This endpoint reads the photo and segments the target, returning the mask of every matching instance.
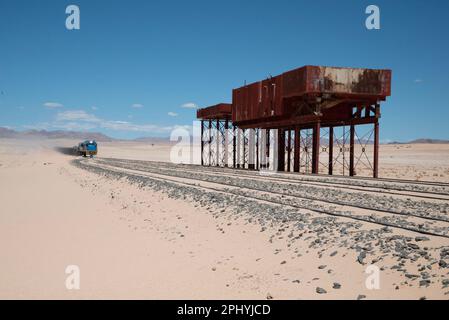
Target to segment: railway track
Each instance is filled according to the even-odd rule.
[[[235,177],[236,173],[224,172],[227,170],[212,172],[216,170],[203,170],[208,172],[200,172],[200,167],[181,166],[156,162],[135,161],[116,159],[99,159],[94,161],[84,160],[80,162],[83,166],[100,168],[104,170],[171,182],[176,184],[209,191],[224,193],[239,197],[300,209],[305,209],[318,214],[343,218],[396,228],[423,234],[449,238],[449,220],[446,214],[434,215],[423,215],[384,209],[374,208],[369,206],[330,200],[325,198],[321,199],[312,197],[306,197],[291,193],[281,188],[280,191],[264,189],[267,183],[260,185],[261,181],[264,177],[253,178],[243,174],[243,178]],[[284,186],[288,183],[282,180],[276,182],[273,177],[269,177],[270,184]],[[248,177],[260,184],[252,185]]]
[[[344,186],[346,188],[357,188],[361,190],[368,190],[372,187],[377,192],[383,192],[386,190],[397,192],[405,191],[408,192],[415,192],[417,197],[446,200],[449,200],[449,183],[443,183],[427,181],[420,181],[396,179],[385,179],[383,178],[377,179],[366,177],[352,177],[334,176],[312,175],[282,172],[271,172],[266,173],[258,171],[252,171],[245,169],[240,169],[191,165],[181,165],[162,162],[153,162],[138,160],[129,160],[109,158],[105,158],[105,160],[112,161],[126,161],[138,164],[139,163],[147,164],[150,163],[166,168],[171,168],[175,169],[180,168],[191,170],[195,170],[203,172],[209,172],[226,173],[241,176],[247,176],[256,177],[261,176],[273,179],[305,183],[312,183],[325,185],[334,185],[338,187]]]
[[[184,167],[180,168],[170,164],[168,165],[159,163],[145,162],[136,163],[125,160],[109,160],[96,160],[101,163],[112,164],[130,169],[137,169],[143,171],[153,170],[152,172],[159,173],[163,170],[168,175],[175,175],[189,177],[188,174],[193,174],[195,179],[199,180],[222,183],[227,185],[242,186],[248,186],[255,181],[259,182],[254,189],[262,191],[269,191],[275,194],[295,196],[301,198],[316,201],[322,201],[336,205],[356,207],[362,209],[375,209],[383,212],[421,217],[436,220],[449,221],[449,201],[430,202],[422,201],[412,201],[408,198],[405,200],[398,198],[375,195],[368,196],[364,193],[360,194],[351,193],[347,192],[341,188],[337,189],[319,188],[315,187],[299,188],[295,185],[278,181],[274,183],[268,183],[264,177],[238,177],[222,172],[218,175],[213,175],[197,170],[191,171]],[[229,179],[222,179],[225,177]]]
[[[249,177],[260,180],[277,182],[278,183],[282,182],[295,184],[303,186],[307,185],[328,187],[336,189],[341,189],[343,186],[345,190],[361,191],[365,193],[384,194],[398,196],[435,200],[445,201],[449,201],[449,194],[428,192],[424,191],[420,192],[416,191],[406,191],[396,190],[392,188],[387,189],[382,187],[375,187],[371,185],[366,185],[354,186],[349,184],[327,182],[303,180],[292,178],[287,178],[277,174],[263,174],[253,171],[229,169],[212,167],[204,167],[184,165],[176,165],[161,163],[157,163],[158,167],[177,171],[190,172],[200,172],[204,174],[217,174],[238,177]],[[126,160],[116,159],[111,160],[117,163],[126,163]],[[140,161],[136,164],[143,164]]]

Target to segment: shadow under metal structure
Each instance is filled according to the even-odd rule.
[[[391,93],[391,70],[366,69],[313,66],[306,66],[273,77],[234,89],[232,93],[232,104],[221,104],[197,110],[197,118],[201,120],[201,164],[208,166],[220,166],[258,170],[269,169],[276,171],[296,172],[317,174],[360,175],[367,172],[374,177],[378,178],[379,160],[379,133],[380,105]]]

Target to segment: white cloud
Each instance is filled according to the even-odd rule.
[[[148,133],[167,133],[173,130],[175,128],[171,126],[162,126],[151,124],[136,124],[131,122],[123,121],[115,121],[107,120],[109,121],[104,121],[100,123],[100,127],[106,129],[121,131],[143,132]]]
[[[63,104],[56,102],[46,102],[42,105],[44,106],[51,109],[62,108],[63,106]]]
[[[178,116],[178,113],[172,112],[168,112],[168,115],[174,117]]]
[[[189,103],[185,103],[180,106],[183,108],[194,108],[194,109],[198,108],[197,104],[196,104],[192,102],[187,102]]]
[[[95,106],[91,106],[91,109],[94,111],[98,110],[99,108]]]
[[[176,128],[189,128],[189,126],[181,126],[177,125],[173,126],[163,126],[152,124],[138,124],[128,121],[124,121],[110,120],[99,118],[93,114],[87,112],[83,110],[70,110],[58,112],[55,117],[55,121],[51,122],[41,123],[26,127],[30,129],[45,129],[47,130],[56,129],[78,131],[82,131],[104,129],[119,131],[137,132],[157,134],[169,133]]]
[[[137,124],[130,121],[122,121],[103,119],[96,116],[83,110],[68,110],[66,111],[59,111],[55,116],[54,121],[38,123],[33,125],[28,125],[22,126],[27,129],[46,130],[60,130],[81,131],[98,130],[105,129],[117,131],[137,132],[151,134],[168,134],[174,130],[180,128],[190,130],[190,126],[184,125],[164,126],[153,124]]]
[[[95,122],[100,122],[102,121],[95,116],[96,115],[86,113],[84,110],[72,110],[68,111],[60,112],[56,115],[56,121],[74,121]]]
[[[421,83],[424,81],[421,79],[415,79],[414,82],[417,83]]]
[[[38,130],[47,130],[51,128],[51,124],[48,122],[42,122],[40,123],[39,123],[31,125],[23,125],[21,126],[25,129]]]
[[[132,104],[131,107],[134,108],[143,108],[144,106],[145,105],[138,103],[134,103],[136,104]]]
[[[86,131],[91,130],[96,128],[96,125],[92,123],[86,122],[77,122],[71,121],[69,122],[62,122],[52,123],[48,129],[54,129],[70,131]]]

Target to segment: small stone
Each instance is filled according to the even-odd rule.
[[[425,286],[426,287],[430,285],[431,281],[427,279],[423,279],[425,280],[421,280],[419,283],[420,288],[421,286]]]
[[[337,283],[333,283],[333,289],[340,289],[341,288],[341,284]]]
[[[316,288],[316,293],[321,294],[325,294],[328,292],[324,289],[319,287]]]
[[[365,263],[364,262],[363,260],[364,260],[366,256],[366,252],[364,251],[360,252],[360,253],[357,259],[357,261],[361,264]]]
[[[338,252],[339,251],[335,251],[330,254],[331,257],[335,256]]]
[[[285,260],[280,263],[281,265],[286,264],[286,261]]]
[[[326,268],[326,265],[321,265],[317,267],[319,268],[317,269],[321,269],[319,270]]]
[[[269,293],[267,293],[266,299],[268,300],[272,300],[273,298],[273,296]]]
[[[440,260],[439,262],[439,266],[442,268],[446,268],[447,267],[447,263],[443,260]]]
[[[359,294],[357,298],[357,300],[361,300],[366,298],[366,295],[361,295]]]
[[[424,236],[417,236],[416,238],[415,236],[415,240],[416,242],[425,241],[429,241],[429,238]]]

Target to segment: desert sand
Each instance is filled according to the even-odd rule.
[[[449,268],[439,266],[442,255],[449,246],[449,238],[429,235],[425,241],[416,240],[420,233],[392,227],[387,237],[400,236],[429,254],[430,259],[400,262],[406,273],[390,268],[399,262],[393,253],[382,254],[369,248],[366,261],[359,262],[360,251],[349,249],[336,242],[329,241],[311,246],[311,241],[320,235],[316,228],[298,229],[296,221],[272,220],[263,224],[249,214],[213,203],[195,202],[189,197],[175,196],[163,188],[157,189],[135,183],[126,178],[102,175],[73,164],[74,157],[68,150],[78,141],[62,140],[26,140],[2,139],[0,143],[0,249],[2,257],[0,268],[0,299],[268,299],[421,299],[445,299],[449,298]],[[381,146],[381,177],[449,182],[449,145],[389,145]],[[99,143],[99,159],[115,158],[167,162],[171,145],[129,142]],[[381,266],[379,290],[366,287],[366,267],[371,264]],[[80,269],[80,288],[72,291],[66,288],[66,268],[74,264]],[[361,222],[361,230],[379,230],[379,225]],[[347,222],[347,218],[336,218],[332,225]],[[303,210],[310,217],[320,216],[316,213]],[[426,286],[418,283],[430,278]],[[449,201],[438,201],[442,205],[448,205]],[[350,234],[360,232],[355,228]]]

